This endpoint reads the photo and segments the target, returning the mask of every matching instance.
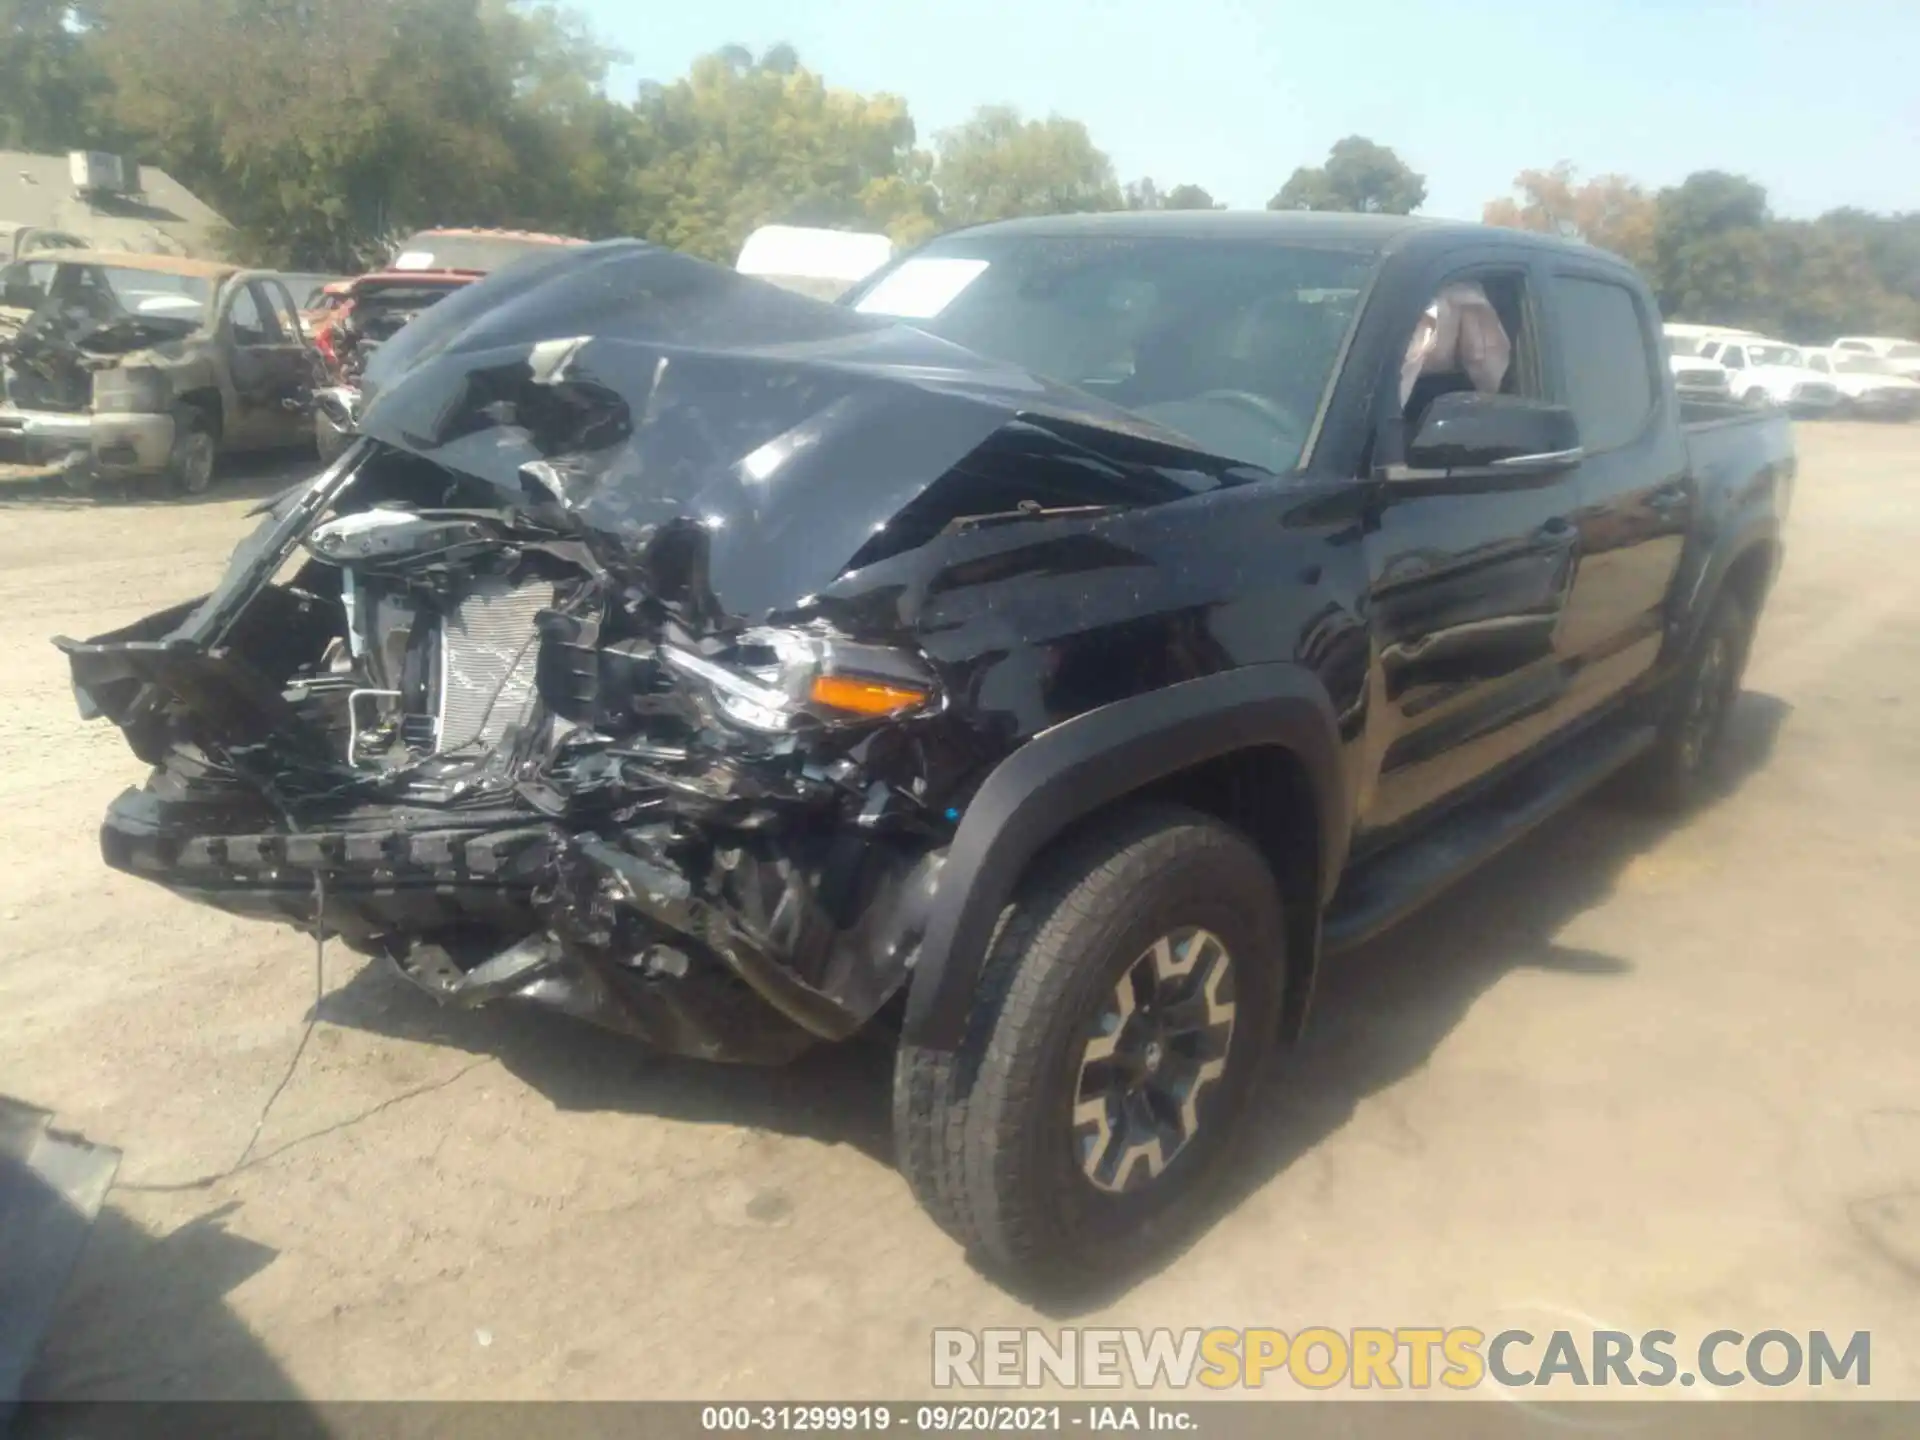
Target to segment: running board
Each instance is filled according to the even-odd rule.
[[[1343,881],[1323,922],[1323,946],[1330,952],[1351,948],[1393,926],[1459,879],[1579,799],[1652,747],[1658,734],[1652,725],[1624,729],[1608,726],[1554,748],[1437,823],[1433,830],[1356,867]]]

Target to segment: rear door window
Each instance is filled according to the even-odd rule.
[[[1647,428],[1659,393],[1646,329],[1635,294],[1624,285],[1583,276],[1555,276],[1556,307],[1560,315],[1563,359],[1569,400],[1578,421],[1582,443],[1589,452],[1601,452],[1632,442]]]

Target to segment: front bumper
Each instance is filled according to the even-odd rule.
[[[1864,418],[1908,420],[1920,412],[1920,390],[1912,391],[1889,389],[1866,392],[1852,399],[1848,407],[1854,414]]]
[[[110,412],[104,413],[32,411],[0,405],[0,455],[29,464],[64,464],[75,469],[88,469],[106,480],[157,474],[165,469],[173,446],[175,425],[171,415]]]
[[[845,1040],[869,1022],[907,977],[943,855],[886,874],[816,966],[799,963],[812,947],[775,925],[765,928],[704,896],[670,860],[508,811],[476,816],[371,815],[290,830],[245,800],[206,803],[136,788],[112,802],[100,833],[106,864],[225,913],[323,931],[393,964],[400,975],[447,1003],[469,1006],[508,1000],[549,1009],[639,1038],[661,1051],[716,1061],[762,1065],[784,1064],[821,1041]]]

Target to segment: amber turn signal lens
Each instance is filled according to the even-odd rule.
[[[928,692],[878,681],[823,674],[813,681],[810,694],[814,703],[837,710],[871,716],[889,715],[920,705],[928,699]]]

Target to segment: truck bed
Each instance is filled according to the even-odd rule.
[[[1679,403],[1682,428],[1688,452],[1690,469],[1702,493],[1744,492],[1754,484],[1779,484],[1783,509],[1796,468],[1792,421],[1783,410],[1754,408],[1738,402],[1682,399]]]

